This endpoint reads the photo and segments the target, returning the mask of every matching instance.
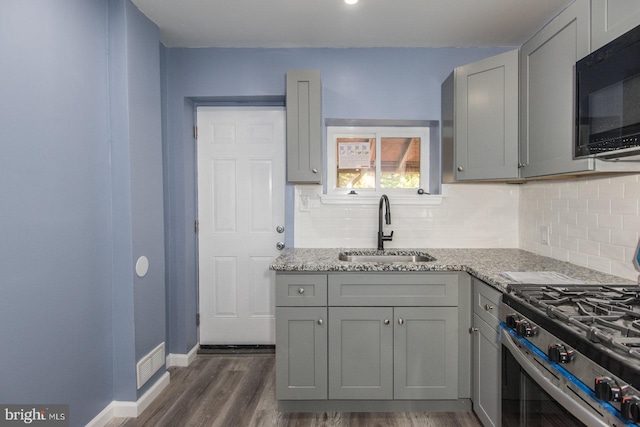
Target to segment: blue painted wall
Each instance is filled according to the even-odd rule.
[[[112,400],[113,379],[111,261],[112,238],[106,38],[107,10],[104,0],[71,0],[48,2],[33,0],[5,0],[0,5],[0,206],[0,403],[71,403],[72,424],[77,425],[92,418]]]
[[[116,400],[134,401],[155,382],[151,379],[146,386],[136,391],[135,363],[166,339],[164,229],[160,65],[160,46],[158,30],[131,2],[123,0],[109,0],[109,68],[112,184],[113,194],[114,247],[113,252],[114,274],[113,286],[114,300],[114,339],[114,395]],[[143,278],[135,274],[135,262],[141,255],[149,259],[149,271]]]
[[[454,67],[509,50],[511,48],[454,48],[432,49],[411,48],[325,49],[224,49],[220,48],[198,49],[169,48],[164,52],[165,63],[164,75],[166,80],[165,151],[167,266],[167,294],[170,301],[168,316],[171,353],[187,353],[197,342],[197,332],[194,321],[197,309],[196,258],[196,242],[193,225],[196,215],[195,145],[193,141],[194,102],[219,100],[237,97],[284,96],[286,71],[290,69],[317,69],[321,70],[323,89],[323,116],[328,118],[403,119],[440,119],[440,85]],[[287,189],[287,229],[292,230],[292,190],[290,185]],[[289,233],[287,242],[290,246],[293,238]]]
[[[167,337],[165,325],[163,182],[161,134],[160,46],[157,28],[127,0],[5,0],[0,3],[0,175],[0,361],[0,402],[21,404],[50,403],[70,404],[70,425],[83,426],[116,399],[134,401],[149,387],[136,390],[135,362]],[[142,279],[134,275],[134,262],[141,254],[150,258],[150,273]]]

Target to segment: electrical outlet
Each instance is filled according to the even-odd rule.
[[[540,231],[541,243],[544,245],[549,245],[549,234],[550,230],[548,225],[541,225],[540,227]]]

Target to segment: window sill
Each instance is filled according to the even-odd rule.
[[[322,204],[333,205],[374,205],[379,203],[381,194],[366,194],[350,195],[346,194],[340,195],[335,195],[321,194],[320,199]],[[401,194],[397,195],[390,194],[389,198],[392,205],[441,205],[444,198],[442,194],[436,195]]]

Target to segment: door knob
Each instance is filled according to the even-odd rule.
[[[285,246],[284,242],[277,242],[276,247],[278,250],[282,250],[286,247]]]

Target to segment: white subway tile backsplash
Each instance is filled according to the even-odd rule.
[[[599,255],[599,243],[594,241],[586,240],[578,240],[578,252],[583,254],[592,255]]]
[[[472,247],[516,247],[536,253],[634,280],[639,276],[631,261],[640,236],[640,174],[605,178],[586,177],[567,180],[530,182],[520,186],[501,184],[444,184],[442,203],[433,205],[404,205],[391,199],[393,241],[384,243],[387,248]],[[346,205],[323,203],[320,197],[322,186],[296,186],[296,201],[294,219],[296,247],[348,247],[375,248],[376,242],[378,204]],[[309,196],[308,211],[299,210],[299,195]],[[549,245],[542,244],[541,226],[549,227]]]
[[[611,199],[611,210],[612,214],[621,214],[638,215],[638,199],[626,198],[628,199]]]
[[[386,247],[518,247],[518,221],[519,191],[518,187],[497,184],[443,185],[443,199],[441,205],[407,205],[390,197],[392,217],[392,223],[389,229],[394,231],[393,241],[384,243]],[[375,248],[378,225],[378,204],[359,205],[325,204],[320,201],[321,187],[311,189],[296,185],[296,198],[301,194],[309,195],[309,211],[295,210],[294,221],[294,247],[362,247]],[[310,202],[319,201],[315,206]]]
[[[607,258],[611,260],[624,261],[625,259],[625,248],[622,246],[607,244],[600,244],[600,256]]]
[[[588,211],[594,213],[611,213],[611,204],[610,199],[602,198],[597,199],[589,198],[588,201]]]
[[[601,213],[603,214],[598,214],[598,227],[608,229],[615,229],[619,230],[623,229],[623,216],[619,214],[607,214]]]
[[[561,181],[544,181],[525,184],[527,188],[522,191],[521,207],[519,212],[520,236],[520,248],[633,280],[639,276],[631,261],[632,253],[637,246],[640,235],[640,174],[604,178],[590,177]],[[549,246],[540,245],[539,227],[542,221],[550,221],[552,233]],[[559,187],[561,200],[556,200],[556,195]],[[553,223],[554,215],[557,216],[559,224]],[[566,207],[561,201],[564,197],[568,202]],[[566,235],[561,227],[566,224]]]
[[[623,218],[623,230],[631,232],[640,232],[640,216],[636,215],[624,215]]]

